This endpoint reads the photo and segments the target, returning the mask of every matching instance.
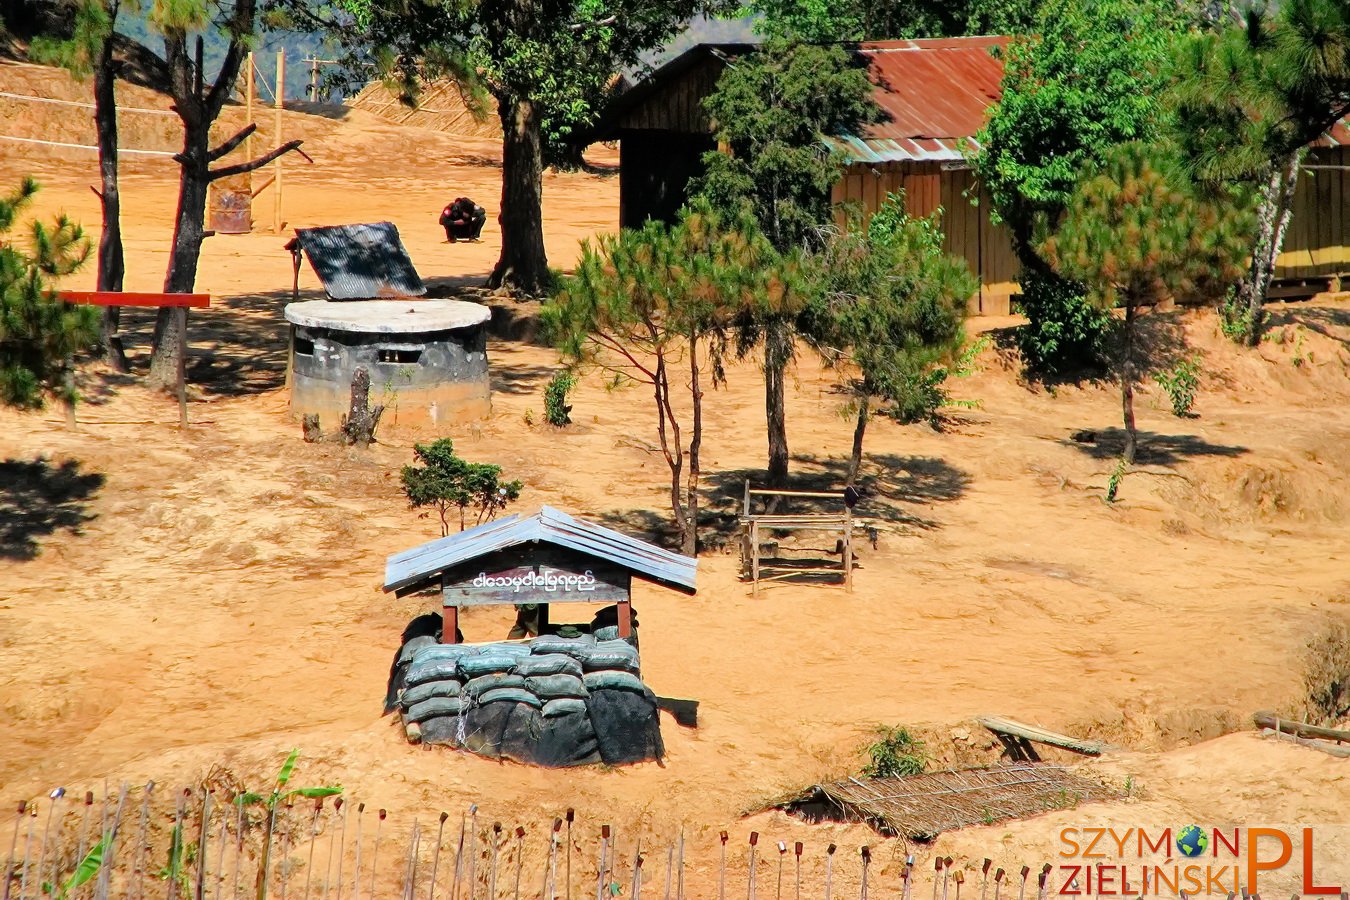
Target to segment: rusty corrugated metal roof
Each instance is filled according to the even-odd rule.
[[[856,52],[867,60],[869,77],[876,86],[872,97],[884,113],[883,120],[866,128],[862,135],[833,138],[830,142],[854,160],[872,163],[906,160],[923,161],[947,161],[964,159],[963,146],[975,146],[973,139],[985,121],[989,109],[999,100],[1003,63],[991,51],[1008,43],[1007,37],[970,37],[962,38],[869,42],[856,45]]]
[[[417,273],[393,222],[316,227],[296,230],[296,241],[304,252],[330,299],[338,300],[390,299],[425,295],[426,289]]]

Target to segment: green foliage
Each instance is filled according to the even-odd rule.
[[[173,895],[185,898],[190,897],[192,893],[191,873],[200,848],[194,843],[185,845],[183,824],[179,823],[172,828],[170,845],[167,852],[166,864],[156,873],[156,877],[174,883]]]
[[[1035,373],[1052,376],[1099,363],[1113,322],[1109,313],[1089,301],[1081,284],[1038,269],[1024,268],[1019,275],[1021,291],[1015,302],[1015,309],[1027,317],[1029,323],[1017,329],[1016,336],[1024,365]]]
[[[715,91],[704,100],[704,108],[718,127],[716,137],[730,152],[710,151],[704,156],[705,174],[690,187],[718,209],[729,211],[749,210],[770,242],[781,251],[819,242],[818,230],[830,220],[830,192],[844,165],[842,153],[825,151],[822,142],[826,135],[856,133],[863,124],[875,120],[880,115],[871,97],[871,86],[864,71],[842,48],[773,41],[724,69]]]
[[[1059,231],[1042,244],[1042,251],[1058,273],[1086,284],[1089,298],[1102,309],[1151,303],[1169,296],[1183,301],[1220,295],[1240,273],[1250,215],[1239,196],[1213,197],[1201,193],[1165,152],[1138,143],[1120,146],[1076,188]]]
[[[1036,2],[1013,0],[952,0],[943,4],[920,0],[884,0],[880,3],[869,0],[755,0],[750,7],[763,16],[759,28],[770,36],[795,38],[803,41],[821,43],[847,41],[1026,33],[1034,22]]]
[[[102,868],[112,836],[110,832],[105,832],[100,839],[86,854],[66,881],[58,889],[51,882],[42,882],[42,892],[48,895],[51,900],[67,900],[80,888],[92,881]]]
[[[270,876],[272,848],[272,836],[279,806],[292,797],[319,799],[341,794],[343,789],[337,786],[290,788],[289,784],[294,772],[300,752],[297,748],[291,750],[277,774],[273,788],[268,795],[252,792],[242,792],[234,798],[234,803],[242,807],[256,805],[264,809],[266,821],[266,836],[262,858],[259,863],[255,900],[266,900]],[[170,851],[170,873],[176,869],[191,870],[190,862],[176,856],[172,845]],[[181,834],[174,834],[175,845],[181,840]]]
[[[893,404],[891,414],[905,422],[932,417],[947,396],[941,387],[949,372],[939,364],[953,356],[964,341],[963,323],[968,299],[979,287],[964,261],[943,252],[939,212],[925,218],[905,215],[903,195],[891,195],[865,227],[854,217],[847,230],[830,232],[822,248],[810,256],[811,298],[799,322],[802,332],[837,361],[850,363],[858,373],[852,384],[853,392]]]
[[[911,735],[908,729],[902,726],[892,727],[878,726],[876,732],[878,739],[866,748],[870,761],[863,769],[864,774],[870,777],[899,777],[921,774],[928,764],[928,757],[923,743]]]
[[[1125,458],[1121,456],[1118,460],[1108,478],[1107,490],[1104,498],[1107,503],[1115,503],[1117,496],[1119,487],[1128,469],[1128,464]]]
[[[403,466],[401,473],[402,486],[412,508],[433,507],[438,511],[442,536],[449,534],[448,516],[451,509],[458,508],[460,515],[460,529],[464,530],[466,511],[471,508],[475,510],[476,524],[495,518],[496,513],[518,499],[523,486],[520,481],[501,481],[501,466],[484,463],[471,463],[456,455],[451,439],[441,438],[428,445],[414,444],[414,452],[418,465]]]
[[[57,216],[50,227],[36,221],[30,223],[28,248],[18,247],[8,236],[18,216],[38,191],[38,183],[27,177],[13,194],[0,198],[0,403],[23,408],[41,408],[47,396],[54,393],[70,404],[77,399],[70,382],[75,354],[96,344],[99,334],[99,318],[96,308],[69,304],[57,299],[50,283],[77,270],[87,260],[90,248],[81,228],[63,215]]]
[[[697,200],[672,227],[651,220],[641,228],[584,242],[575,274],[563,281],[561,292],[540,311],[545,330],[569,364],[597,368],[607,374],[610,387],[635,384],[650,386],[657,416],[658,439],[671,473],[671,504],[684,552],[696,552],[698,451],[701,440],[702,376],[706,371],[714,387],[725,381],[724,362],[736,323],[792,315],[803,303],[801,266],[796,253],[779,254],[761,232],[749,212],[722,213]],[[672,391],[687,384],[689,405],[672,403]],[[687,379],[676,370],[677,366],[688,371]],[[688,483],[682,483],[687,460]],[[690,409],[688,419],[679,409]]]
[[[1171,369],[1155,373],[1153,379],[1162,388],[1169,398],[1174,415],[1178,417],[1190,417],[1199,384],[1199,376],[1201,372],[1200,359],[1196,358],[1178,361]]]
[[[1081,287],[1054,274],[1040,257],[1038,246],[1047,232],[1053,233],[1082,172],[1093,167],[1117,144],[1150,138],[1159,132],[1166,111],[1160,100],[1174,43],[1186,23],[1175,0],[1044,0],[1031,36],[1014,39],[1006,50],[1001,99],[977,138],[979,150],[971,162],[992,203],[992,219],[1007,223],[1022,267],[1020,309],[1031,321],[1018,335],[1024,361],[1032,371],[1053,375],[1098,362],[1108,320],[1085,302]]]
[[[1220,331],[1226,338],[1238,343],[1245,343],[1249,337],[1251,325],[1247,312],[1247,307],[1236,288],[1230,288],[1219,302],[1216,309]]]
[[[575,374],[570,371],[565,370],[555,374],[545,386],[544,396],[545,420],[558,428],[571,423],[570,413],[572,406],[567,403],[568,394],[575,386],[577,382]]]

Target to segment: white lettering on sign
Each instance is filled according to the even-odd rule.
[[[489,575],[481,571],[472,582],[472,586],[480,588],[509,588],[518,593],[522,588],[535,588],[550,592],[563,591],[594,591],[597,581],[591,570],[586,570],[582,575],[563,573],[549,569],[543,569],[539,572],[530,571],[522,575]]]

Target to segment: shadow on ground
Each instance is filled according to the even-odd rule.
[[[33,461],[9,459],[0,462],[0,559],[31,560],[40,552],[39,540],[63,528],[77,534],[81,525],[95,517],[86,509],[86,504],[107,480],[102,473],[80,472],[81,464],[74,460],[67,460],[54,467],[41,458]]]
[[[1350,309],[1318,307],[1306,307],[1292,305],[1276,310],[1269,310],[1268,329],[1274,329],[1290,325],[1302,327],[1350,347]]]
[[[886,526],[927,530],[942,527],[938,520],[918,514],[912,506],[954,501],[964,495],[971,481],[969,474],[937,458],[880,454],[866,455],[856,484],[861,497],[854,509],[855,516]],[[701,549],[724,549],[735,544],[747,478],[754,489],[765,484],[764,470],[742,468],[705,475],[699,524]],[[787,490],[837,494],[840,499],[794,498],[781,500],[778,513],[843,513],[843,493],[848,461],[796,455]],[[679,547],[670,512],[645,509],[610,510],[597,517],[607,526],[668,547]],[[752,512],[764,513],[764,499],[756,497],[752,503]]]
[[[1242,446],[1213,444],[1196,435],[1165,435],[1142,430],[1137,432],[1138,444],[1136,464],[1173,466],[1187,458],[1203,456],[1218,457],[1236,457],[1247,453],[1248,449]],[[1117,459],[1123,451],[1125,442],[1124,428],[1112,427],[1091,432],[1094,439],[1090,442],[1065,438],[1059,442],[1096,459]]]

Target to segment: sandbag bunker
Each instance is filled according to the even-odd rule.
[[[603,763],[618,765],[658,759],[663,755],[656,696],[642,680],[631,598],[632,575],[691,595],[695,589],[696,561],[545,506],[535,516],[509,516],[388,558],[384,590],[402,596],[440,584],[443,614],[421,616],[410,625],[392,668],[385,706],[398,709],[410,741],[454,747],[485,756],[550,767]],[[509,603],[524,610],[517,623],[528,622],[536,637],[483,644],[463,643],[459,626],[460,607]],[[609,604],[586,623],[555,624],[550,621],[550,606],[559,603]]]

